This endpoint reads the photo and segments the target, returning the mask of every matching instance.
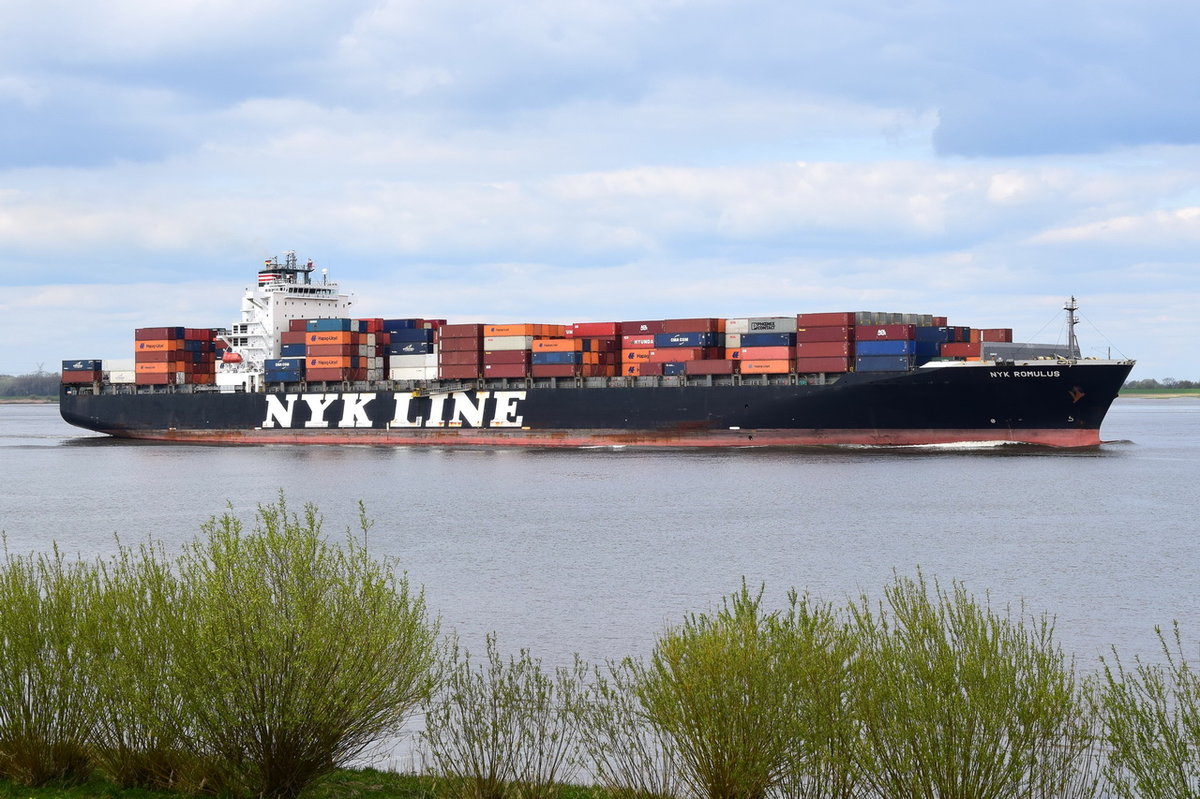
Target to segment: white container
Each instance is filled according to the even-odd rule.
[[[398,367],[392,366],[387,373],[390,380],[436,380],[438,371],[436,367]]]
[[[726,319],[725,334],[735,334],[769,332],[795,332],[797,328],[797,319],[793,317],[761,317]]]
[[[113,384],[132,384],[136,382],[136,372],[131,370],[118,370],[108,372],[108,381]]]
[[[483,339],[483,351],[508,351],[531,350],[533,338],[532,336],[490,336]]]
[[[394,368],[398,367],[405,368],[437,368],[439,359],[437,354],[418,354],[414,355],[396,355],[390,356],[390,366]]]

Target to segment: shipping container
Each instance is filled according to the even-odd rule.
[[[102,360],[96,359],[87,359],[85,360],[66,360],[62,361],[62,371],[101,371],[105,366]]]
[[[482,364],[483,352],[478,350],[459,351],[447,350],[443,348],[438,354],[439,364],[447,366],[478,366]]]
[[[738,369],[741,374],[787,374],[793,369],[793,362],[789,359],[774,359],[772,360],[744,360],[739,362]]]
[[[492,364],[496,365],[503,364],[521,364],[528,365],[531,361],[531,352],[527,350],[492,350],[484,352],[482,363],[486,365]]]
[[[518,378],[530,376],[530,364],[526,363],[485,363],[483,367],[483,374],[485,378]]]
[[[751,318],[733,318],[725,320],[724,333],[730,333],[787,332],[795,332],[797,328],[797,317],[753,317]]]
[[[849,357],[798,357],[795,362],[795,371],[800,374],[831,373],[840,373],[849,371],[853,360]]]
[[[549,363],[535,363],[531,364],[530,371],[532,377],[572,377],[580,375],[582,367],[577,364]]]
[[[622,349],[654,349],[656,334],[635,334],[633,335],[622,335],[621,340],[621,345]]]
[[[662,321],[662,333],[666,334],[679,333],[708,332],[713,333],[722,332],[724,328],[724,320],[715,318],[692,318],[688,319],[667,319]]]
[[[795,343],[795,332],[768,332],[766,333],[749,333],[741,334],[739,347],[743,348],[748,347],[791,346]]]
[[[1013,343],[1013,331],[1008,327],[1003,329],[981,329],[981,340],[985,342]]]
[[[685,374],[690,375],[728,375],[733,374],[735,365],[734,361],[727,359],[709,359],[705,360],[701,360],[685,362]]]
[[[441,340],[452,339],[481,339],[483,335],[483,325],[479,324],[447,324],[442,326],[438,329],[438,333]]]
[[[914,355],[916,351],[915,342],[910,340],[883,339],[870,341],[857,341],[856,346],[856,356],[864,356]]]
[[[531,350],[533,339],[533,335],[486,335],[483,340],[483,350],[488,351],[502,351]]]
[[[586,322],[568,325],[564,332],[564,336],[575,337],[607,337],[614,338],[620,336],[619,323],[613,322]]]
[[[479,377],[482,371],[482,364],[470,365],[463,365],[449,364],[442,362],[438,368],[438,374],[441,379],[475,379]]]
[[[419,328],[412,329],[391,330],[387,331],[391,343],[406,342],[434,342],[435,331],[431,329]]]
[[[365,355],[364,347],[357,345],[323,344],[321,345],[308,345],[305,352],[305,356],[334,357],[361,356]]]
[[[796,342],[850,342],[854,341],[855,326],[828,326],[826,327],[809,327],[797,328],[796,335]]]
[[[857,356],[855,360],[855,371],[862,372],[876,372],[907,371],[913,367],[913,355],[881,355],[879,356]]]
[[[662,376],[677,376],[685,374],[685,367],[687,362],[666,362],[662,364]]]
[[[916,326],[911,324],[887,323],[888,324],[862,325],[856,327],[855,336],[857,342],[876,340],[915,340]]]
[[[953,328],[942,326],[935,327],[931,326],[917,326],[915,332],[915,340],[921,342],[932,342],[936,343],[949,342],[954,340],[955,332]]]
[[[482,339],[473,337],[441,339],[438,346],[440,352],[482,352]]]
[[[581,351],[585,349],[585,345],[586,339],[580,338],[536,338],[532,341],[531,348],[533,352],[564,352]]]
[[[645,320],[643,321],[626,321],[620,322],[618,328],[619,332],[622,336],[633,335],[653,335],[666,332],[664,325],[664,320]]]
[[[675,332],[658,334],[654,335],[654,347],[659,348],[671,348],[675,347],[684,348],[709,347],[719,346],[719,334],[712,332]]]
[[[304,371],[305,359],[287,358],[280,358],[278,359],[266,359],[264,362],[264,369],[268,371],[291,371],[301,373]]]
[[[398,367],[409,367],[436,368],[439,364],[439,359],[437,354],[418,354],[416,355],[399,355],[391,356],[388,361],[389,366],[393,368]]]
[[[796,315],[797,327],[853,327],[857,324],[855,312],[839,312],[837,313],[805,313]]]
[[[980,357],[982,350],[982,346],[980,342],[949,342],[940,345],[940,354],[944,357],[962,358],[969,357]]]
[[[183,346],[183,339],[157,339],[153,340],[135,340],[135,354],[154,352],[177,352],[182,350]]]
[[[141,328],[135,329],[134,337],[136,341],[151,340],[180,339],[184,338],[184,327],[153,327],[151,328]]]
[[[307,320],[305,327],[306,332],[350,332],[357,331],[359,327],[355,320],[347,318],[322,318]]]
[[[431,342],[427,342],[409,341],[410,342],[393,342],[389,344],[384,348],[384,352],[389,355],[395,356],[414,355],[423,355],[436,353],[436,345]]]
[[[388,371],[388,379],[393,380],[433,380],[437,379],[439,375],[439,371],[436,366],[430,367],[405,367],[392,365]]]
[[[536,352],[532,352],[531,364],[536,365],[579,365],[584,363],[584,356],[590,354],[579,351],[556,351]]]
[[[648,361],[654,363],[663,363],[677,361],[684,361],[704,359],[707,353],[706,348],[696,347],[690,348],[672,347],[659,350],[647,350]]]
[[[846,358],[853,355],[855,346],[852,342],[842,340],[838,341],[811,341],[797,342],[795,346],[795,358]]]
[[[790,359],[795,357],[795,348],[787,346],[775,346],[771,347],[746,347],[726,351],[726,357],[731,360],[769,360]]]
[[[69,385],[82,384],[88,384],[101,381],[104,373],[99,369],[93,370],[64,370],[61,374],[61,383]]]

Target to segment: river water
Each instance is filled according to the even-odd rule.
[[[131,543],[153,535],[173,549],[197,535],[201,522],[229,507],[249,520],[257,503],[274,501],[282,490],[293,507],[314,502],[334,535],[357,525],[359,500],[374,523],[367,537],[372,551],[397,557],[413,583],[424,587],[429,607],[473,650],[493,631],[505,650],[526,647],[549,663],[566,662],[574,652],[591,660],[645,653],[663,627],[690,611],[707,611],[742,583],[765,586],[769,604],[782,606],[789,587],[838,603],[879,590],[895,573],[962,582],[976,595],[1056,617],[1058,641],[1088,669],[1114,644],[1123,654],[1156,657],[1154,627],[1180,620],[1187,641],[1199,641],[1197,503],[1200,498],[1200,399],[1118,399],[1103,429],[1104,447],[1086,452],[960,449],[793,451],[488,450],[433,448],[167,445],[116,441],[63,424],[54,405],[0,405],[0,524],[14,553],[59,547],[90,559],[114,551],[116,535]]]

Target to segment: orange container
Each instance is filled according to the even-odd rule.
[[[483,336],[535,336],[537,325],[530,323],[524,323],[522,324],[514,324],[484,325]]]
[[[346,345],[358,344],[360,334],[350,331],[315,331],[306,333],[305,342],[308,346],[317,345],[333,345],[335,344]]]
[[[310,357],[306,358],[306,369],[347,369],[351,367],[356,359],[352,356],[335,356],[331,357]]]
[[[135,348],[135,353],[148,352],[174,352],[182,349],[183,345],[183,339],[161,339],[157,340],[142,340],[136,341]]]
[[[632,349],[634,350],[623,350],[621,354],[621,361],[623,364],[636,363],[647,363],[651,360],[649,354],[651,350]]]
[[[783,359],[775,359],[771,360],[753,360],[740,362],[740,372],[743,374],[786,374],[790,372],[792,368],[792,361]]]
[[[647,351],[649,362],[654,363],[681,362],[704,359],[704,348],[671,347]]]
[[[165,361],[161,362],[135,362],[135,372],[138,374],[163,374],[180,371],[180,364],[172,361]]]
[[[969,332],[970,334],[970,339],[969,339],[971,343],[977,343],[981,342],[982,338],[982,331],[979,329],[971,328]]]
[[[727,358],[733,360],[788,360],[795,356],[794,348],[787,346],[769,346],[767,347],[746,347],[727,351]]]
[[[534,352],[562,352],[581,351],[583,348],[584,340],[581,338],[536,338],[532,341],[531,350]]]

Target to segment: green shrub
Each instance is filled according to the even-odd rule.
[[[671,739],[649,721],[638,698],[637,689],[644,666],[629,658],[617,662],[610,662],[602,669],[598,667],[593,670],[586,699],[577,706],[577,726],[580,732],[581,746],[595,779],[616,799],[668,799],[679,795],[681,789],[677,756]]]
[[[1108,776],[1119,796],[1131,799],[1154,799],[1200,797],[1200,677],[1184,655],[1180,629],[1176,622],[1170,642],[1160,629],[1156,629],[1164,659],[1163,663],[1147,663],[1136,657],[1132,668],[1126,668],[1114,650],[1112,665],[1105,663],[1104,671],[1105,683],[1102,701],[1105,710],[1106,738],[1110,748]]]
[[[56,548],[51,555],[11,556],[6,550],[0,573],[0,775],[32,787],[54,781],[70,783],[86,780],[92,772],[87,753],[94,723],[95,692],[92,677],[96,667],[94,652],[90,645],[98,619],[93,610],[98,591],[95,570],[82,563],[67,563]]]
[[[1060,796],[1074,778],[1078,759],[1088,748],[1088,708],[1070,665],[1053,641],[1053,626],[1048,620],[998,615],[969,596],[957,582],[950,593],[935,584],[931,590],[920,575],[917,580],[898,578],[887,588],[877,616],[866,598],[850,608],[861,651],[854,663],[855,715],[863,725],[865,744],[860,751],[861,773],[876,793],[894,799],[949,797],[959,799]]]
[[[710,799],[759,799],[793,775],[801,724],[807,701],[804,689],[822,668],[812,650],[826,645],[824,634],[802,625],[816,619],[794,609],[793,614],[765,613],[761,607],[762,590],[752,596],[743,583],[742,590],[724,599],[720,610],[712,615],[688,615],[681,625],[668,629],[660,638],[638,681],[638,698],[651,723],[671,740],[680,765],[682,781],[692,794]]]
[[[584,668],[578,660],[572,668],[557,668],[551,675],[523,648],[517,657],[504,658],[498,651],[494,635],[486,638],[486,661],[476,667],[467,651],[451,646],[442,688],[426,708],[423,741],[432,763],[453,794],[472,799],[544,799],[556,795],[565,772],[576,762],[578,740],[574,720],[581,692]]]
[[[204,524],[204,538],[188,548],[178,561],[180,623],[168,625],[171,689],[178,698],[183,740],[204,767],[193,787],[249,796],[294,797],[314,779],[350,761],[384,737],[395,733],[430,690],[436,636],[420,593],[411,595],[406,579],[396,577],[391,563],[374,560],[350,534],[340,548],[325,541],[315,507],[307,505],[302,515],[289,513],[282,495],[275,504],[258,506],[255,529],[247,534],[231,512]]]

